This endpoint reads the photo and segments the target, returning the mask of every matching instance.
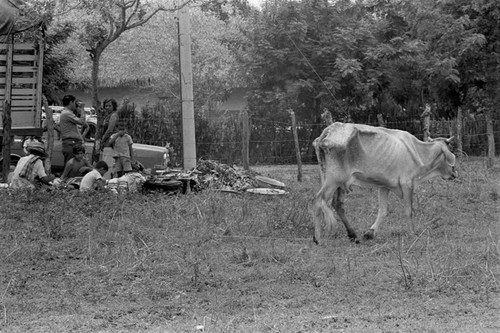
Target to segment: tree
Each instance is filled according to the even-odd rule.
[[[110,44],[114,42],[125,32],[144,25],[159,12],[167,10],[174,11],[179,8],[167,9],[153,1],[131,0],[80,0],[76,16],[77,21],[81,22],[81,29],[78,34],[79,41],[84,46],[90,57],[92,62],[92,67],[91,76],[93,105],[97,110],[100,104],[98,93],[99,81],[99,69],[102,54]],[[97,124],[96,143],[99,143],[102,133],[103,114],[98,113],[97,118]],[[94,147],[94,159],[98,158],[97,153]],[[187,5],[189,1],[182,5]]]
[[[492,167],[495,154],[495,146],[493,128],[493,119],[500,119],[500,100],[498,92],[500,85],[499,61],[500,57],[500,31],[497,24],[500,19],[500,3],[494,0],[448,1],[443,2],[443,9],[457,20],[467,20],[469,30],[482,37],[482,43],[476,47],[464,50],[459,59],[459,68],[462,80],[460,88],[461,103],[469,103],[469,107],[480,113],[484,112],[486,123],[488,142],[488,166]]]
[[[101,57],[104,51],[108,46],[119,38],[124,32],[146,24],[150,19],[160,11],[165,9],[159,6],[155,6],[148,2],[137,0],[83,0],[77,13],[80,17],[81,29],[78,34],[79,41],[84,46],[92,61],[92,93],[94,108],[99,106],[98,88],[99,68]]]
[[[61,47],[67,40],[74,31],[73,25],[69,24],[56,24],[45,33],[44,37],[46,48],[44,62],[43,93],[51,103],[59,103],[57,96],[57,92],[66,90],[71,81],[71,65],[75,58],[75,53],[73,50]]]
[[[273,119],[288,122],[289,115],[286,109],[291,108],[296,112],[298,123],[304,122],[316,124],[309,133],[309,142],[319,134],[322,128],[321,115],[325,108],[331,110],[336,120],[347,120],[355,108],[370,103],[369,84],[363,67],[364,55],[363,50],[373,46],[375,41],[372,18],[366,12],[363,7],[350,1],[341,1],[333,2],[310,0],[298,2],[277,0],[265,3],[262,15],[249,35],[252,42],[251,53],[248,62],[254,76],[255,94],[250,100],[254,115],[267,116]],[[311,144],[307,144],[309,156],[313,153]]]

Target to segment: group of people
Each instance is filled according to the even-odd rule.
[[[44,161],[48,156],[42,139],[34,137],[27,141],[24,150],[28,154],[20,159],[14,171],[10,184],[11,188],[36,188],[39,184],[53,185],[55,181],[66,182],[77,177],[82,177],[79,186],[81,191],[104,188],[106,182],[104,176],[112,166],[114,175],[120,177],[127,173],[132,171],[132,164],[134,160],[132,137],[127,133],[125,123],[120,121],[117,108],[117,102],[113,99],[104,100],[103,109],[105,113],[101,149],[101,159],[93,165],[86,159],[84,141],[82,133],[88,127],[84,110],[84,104],[73,95],[65,95],[62,100],[64,108],[60,115],[59,128],[62,141],[62,153],[64,157],[64,170],[60,178],[56,180],[53,175],[47,175],[44,166]]]

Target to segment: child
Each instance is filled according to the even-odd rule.
[[[106,183],[103,177],[103,175],[107,172],[109,168],[106,162],[102,161],[96,162],[95,168],[84,176],[80,184],[80,191],[96,190],[103,189]]]
[[[88,160],[85,157],[85,147],[81,145],[75,145],[72,150],[74,157],[69,160],[66,164],[65,168],[61,177],[61,180],[65,181],[69,178],[85,176],[84,175],[88,172],[92,171],[92,167]]]
[[[118,127],[118,132],[112,135],[109,142],[114,148],[115,152],[115,161],[114,172],[116,172],[118,177],[120,177],[127,173],[132,171],[132,163],[134,162],[133,149],[133,142],[131,136],[127,134],[124,123],[119,123],[117,129]]]

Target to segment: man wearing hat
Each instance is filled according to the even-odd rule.
[[[12,188],[29,188],[34,189],[39,182],[43,183],[51,186],[51,178],[46,174],[43,162],[47,156],[45,149],[44,144],[39,142],[33,142],[27,146],[27,148],[29,155],[22,157],[18,162],[13,174],[10,186]]]

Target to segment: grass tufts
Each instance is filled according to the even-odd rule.
[[[316,166],[307,167],[302,184],[295,180],[293,167],[266,168],[264,174],[286,182],[289,195],[281,196],[236,195],[212,190],[172,196],[156,193],[123,196],[72,194],[60,191],[44,192],[0,191],[2,206],[0,213],[0,330],[12,332],[38,331],[167,332],[192,332],[201,327],[208,332],[447,331],[468,332],[480,327],[486,332],[496,332],[500,281],[498,175],[485,169],[480,162],[469,160],[460,163],[460,179],[449,182],[436,179],[421,185],[415,193],[415,215],[411,224],[404,219],[402,203],[390,194],[390,213],[375,239],[357,244],[350,242],[341,224],[322,246],[314,246],[308,204],[320,185]],[[376,220],[377,191],[356,188],[346,199],[346,213],[357,233],[361,234]]]

